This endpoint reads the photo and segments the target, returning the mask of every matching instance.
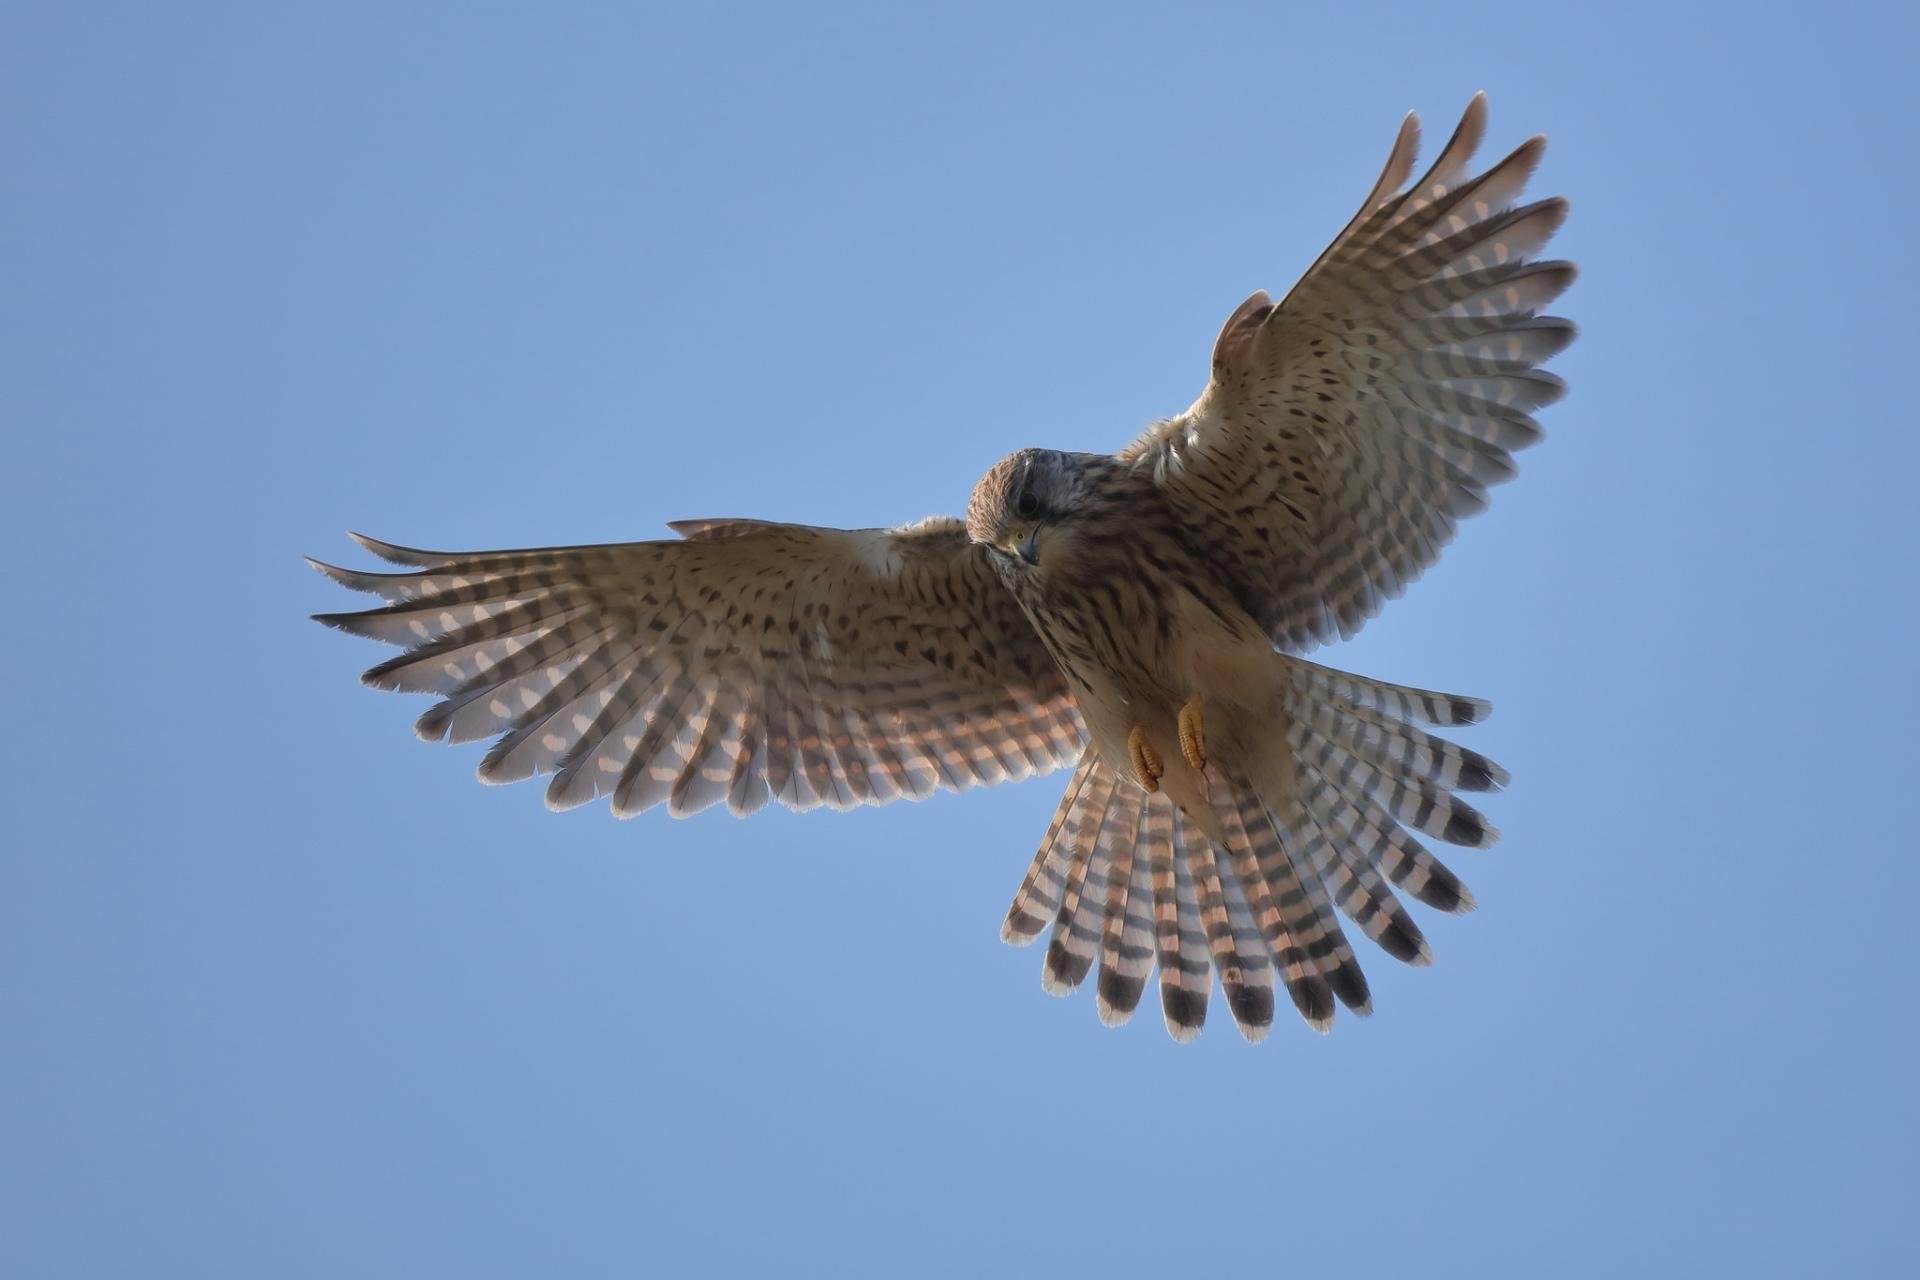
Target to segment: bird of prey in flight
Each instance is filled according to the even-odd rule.
[[[495,739],[477,769],[487,784],[547,774],[547,804],[561,810],[607,795],[621,817],[664,804],[677,817],[721,803],[744,816],[774,800],[796,809],[877,804],[1072,769],[1064,794],[1003,922],[1001,937],[1021,945],[1050,930],[1042,986],[1065,994],[1094,972],[1098,1017],[1112,1025],[1129,1020],[1154,970],[1167,1030],[1186,1041],[1202,1028],[1214,972],[1240,1032],[1258,1041],[1273,1024],[1276,983],[1309,1026],[1330,1029],[1338,1003],[1366,1014],[1371,998],[1340,917],[1401,962],[1426,964],[1430,949],[1395,890],[1448,913],[1473,906],[1465,886],[1415,835],[1484,848],[1497,833],[1458,793],[1499,789],[1508,775],[1489,760],[1428,731],[1481,720],[1488,703],[1341,672],[1300,655],[1353,633],[1422,572],[1540,433],[1531,412],[1559,398],[1564,384],[1539,368],[1574,338],[1570,322],[1538,314],[1574,280],[1573,266],[1538,256],[1568,212],[1563,199],[1518,203],[1545,145],[1537,136],[1478,174],[1469,169],[1487,118],[1477,95],[1430,169],[1412,182],[1419,125],[1406,117],[1379,178],[1350,222],[1278,304],[1256,292],[1226,318],[1200,398],[1112,455],[1025,448],[996,463],[974,487],[965,516],[859,531],[742,519],[682,520],[673,540],[455,554],[358,541],[402,573],[314,567],[385,604],[317,620],[405,650],[364,674],[369,686],[440,695],[415,726],[423,739]]]

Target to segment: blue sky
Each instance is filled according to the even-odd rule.
[[[0,1272],[21,1277],[1078,1273],[1891,1274],[1920,1246],[1911,954],[1914,530],[1912,13],[1888,7],[1112,8],[1051,11],[558,6],[25,6],[0,16],[8,468],[5,797],[13,822],[0,877]],[[629,539],[677,517],[740,514],[860,526],[958,509],[975,475],[1012,447],[1112,448],[1195,393],[1217,323],[1253,287],[1284,288],[1351,212],[1408,107],[1438,132],[1483,87],[1498,149],[1543,130],[1553,139],[1539,188],[1574,201],[1560,245],[1585,271],[1558,309],[1583,325],[1545,443],[1431,575],[1329,662],[1494,699],[1494,719],[1466,736],[1516,777],[1488,807],[1505,840],[1456,860],[1482,905],[1464,920],[1422,915],[1439,960],[1425,971],[1370,957],[1377,1013],[1324,1039],[1287,1025],[1254,1050],[1220,1024],[1183,1049],[1147,1015],[1120,1033],[1038,990],[1038,954],[1004,949],[994,931],[1059,790],[1055,780],[847,815],[549,815],[536,787],[477,787],[477,748],[425,747],[407,729],[421,704],[356,687],[378,650],[305,621],[350,600],[300,566],[300,553],[354,560],[342,529],[450,548]]]

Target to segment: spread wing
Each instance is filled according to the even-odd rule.
[[[335,582],[384,597],[384,607],[316,617],[330,626],[407,648],[362,677],[373,687],[442,695],[415,725],[420,737],[461,742],[499,735],[477,770],[482,781],[499,784],[549,772],[548,805],[565,809],[607,793],[622,817],[664,802],[677,817],[725,800],[735,813],[753,812],[772,798],[795,808],[846,807],[1042,774],[1079,757],[1085,735],[1067,687],[1017,605],[956,520],[934,519],[896,530],[842,530],[749,521],[695,521],[673,526],[686,540],[460,554],[419,551],[359,538],[372,553],[413,570],[367,574],[313,562]]]
[[[1231,315],[1216,342],[1210,385],[1188,411],[1151,429],[1120,456],[1154,469],[1172,505],[1277,645],[1297,651],[1353,633],[1436,559],[1460,519],[1485,507],[1487,488],[1514,475],[1513,453],[1541,434],[1530,412],[1560,397],[1562,382],[1537,367],[1573,340],[1570,322],[1535,314],[1573,282],[1571,263],[1534,260],[1568,212],[1561,198],[1514,206],[1545,147],[1536,137],[1476,177],[1466,171],[1485,127],[1485,101],[1477,94],[1432,169],[1403,192],[1417,150],[1418,121],[1407,117],[1378,182],[1351,222],[1277,306],[1258,292]]]

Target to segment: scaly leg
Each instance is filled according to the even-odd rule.
[[[1128,747],[1136,775],[1142,787],[1149,793],[1158,792],[1164,768],[1162,761],[1147,739],[1143,727],[1135,726],[1128,737]]]
[[[1197,695],[1188,700],[1178,713],[1177,723],[1179,740],[1182,752],[1189,764],[1197,771],[1204,771],[1208,761],[1205,741],[1202,711],[1202,699]]]

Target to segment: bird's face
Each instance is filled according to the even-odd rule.
[[[1033,448],[1018,451],[995,464],[978,482],[969,501],[966,521],[969,538],[991,551],[1003,567],[1023,572],[1039,565],[1050,536],[1078,512],[1087,476],[1078,456]]]

